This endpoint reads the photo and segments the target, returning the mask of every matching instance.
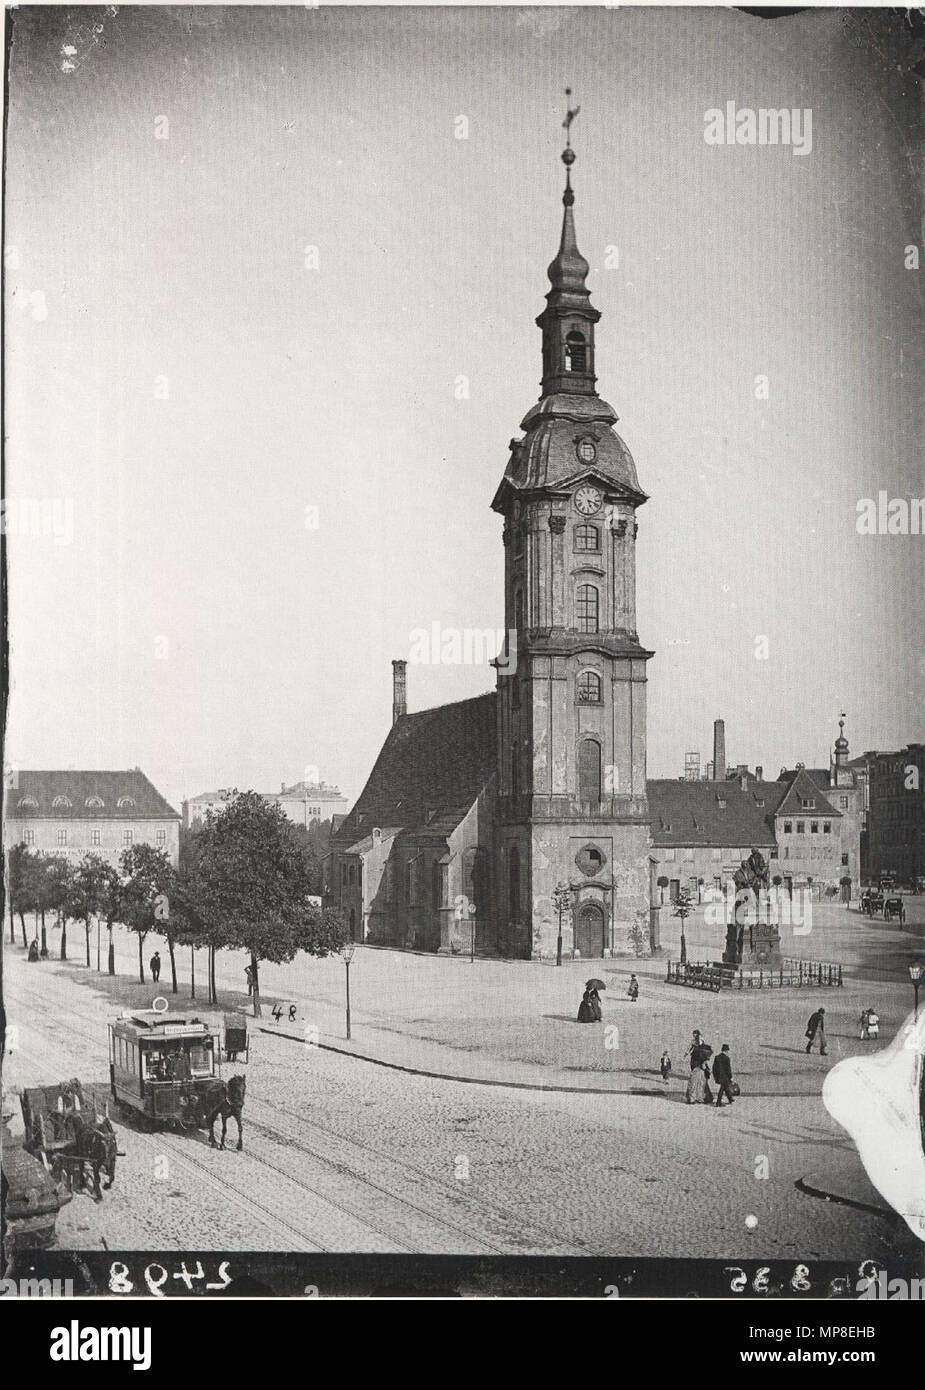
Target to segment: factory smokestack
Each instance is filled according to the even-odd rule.
[[[713,772],[714,780],[725,780],[726,776],[725,728],[723,719],[717,719],[714,723]]]
[[[406,678],[406,670],[407,662],[403,660],[393,660],[393,726],[399,718],[407,713]]]

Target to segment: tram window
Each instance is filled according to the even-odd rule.
[[[190,1049],[189,1057],[191,1073],[195,1076],[212,1075],[212,1050],[205,1045],[198,1046],[193,1044]]]

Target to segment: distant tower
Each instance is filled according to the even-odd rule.
[[[844,734],[846,715],[842,712],[839,722],[839,736],[835,741],[830,770],[830,778],[832,786],[853,786],[855,781],[852,770],[848,766],[849,750],[849,744]]]
[[[393,709],[392,713],[394,726],[398,719],[407,713],[406,676],[407,661],[403,660],[393,660]]]
[[[721,781],[726,779],[725,725],[722,718],[714,721],[713,775],[715,780]]]
[[[522,420],[523,438],[512,440],[510,461],[491,506],[504,517],[506,630],[516,633],[516,662],[498,663],[498,788],[495,879],[502,947],[519,956],[555,950],[558,912],[552,896],[560,884],[569,890],[563,924],[565,949],[596,958],[608,947],[626,948],[634,928],[648,926],[649,820],[646,793],[646,663],[653,654],[642,647],[636,633],[635,558],[638,508],[646,501],[629,450],[614,429],[616,412],[596,391],[594,331],[601,314],[592,306],[586,280],[590,267],[577,248],[570,174],[575,158],[569,139],[562,157],[566,170],[560,247],[547,272],[551,286],[537,324],[542,332],[542,396]],[[567,131],[576,112],[567,112]]]
[[[686,781],[696,781],[700,780],[700,758],[699,751],[690,751],[685,754],[685,765],[684,776]]]

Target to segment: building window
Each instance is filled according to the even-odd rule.
[[[565,348],[565,364],[567,372],[585,372],[587,359],[586,346],[584,336],[576,330],[572,330],[566,337]]]
[[[816,834],[819,832],[819,821],[812,821],[810,826],[811,830],[811,833]]]
[[[815,809],[815,803],[814,799],[801,798],[801,809],[806,810],[810,810]]]
[[[595,739],[587,738],[582,740],[579,749],[579,798],[582,803],[599,804],[601,797],[601,746]]]
[[[134,808],[136,803],[133,797],[125,796],[118,799],[117,805],[119,809],[125,809]]]
[[[575,527],[574,538],[574,547],[577,552],[600,552],[600,533],[597,526],[589,524],[583,524]]]
[[[518,588],[515,592],[514,599],[515,629],[518,633],[524,630],[524,602],[522,590]]]
[[[69,798],[63,795],[59,795],[53,798],[52,805],[54,809],[61,808],[71,808],[72,804]]]
[[[788,834],[792,833],[792,821],[785,821],[783,827],[784,833]]]
[[[342,886],[346,886],[347,882],[347,876],[348,870],[346,861],[342,861],[342,871],[341,878]]]
[[[797,821],[796,826],[796,834],[805,834],[805,821]]]
[[[601,704],[601,684],[600,677],[594,672],[589,672],[580,673],[577,685],[577,694],[578,702],[584,704]]]
[[[348,881],[350,885],[354,885],[356,880],[355,865],[351,863],[348,870]]]
[[[515,744],[511,751],[511,795],[515,796],[519,795],[520,788],[519,781],[519,761],[518,750]]]
[[[512,921],[517,921],[520,914],[520,879],[519,848],[515,845],[510,849],[509,862],[509,916]]]
[[[101,832],[98,830],[92,830],[90,833],[90,843],[92,847],[98,847],[101,843]]]
[[[98,809],[103,808],[104,804],[103,800],[98,796],[94,795],[86,798],[85,805],[88,809]]]
[[[849,862],[849,856],[847,852],[843,852],[841,856],[841,860],[842,866],[847,867]]]
[[[28,846],[34,845],[34,831],[30,830],[26,830],[23,834],[23,842]]]
[[[840,809],[844,810],[848,809],[848,796],[840,796]]]
[[[823,824],[823,831],[826,835],[831,833],[831,823],[826,820]]]
[[[407,904],[411,906],[413,891],[413,864],[411,860],[408,860],[405,865],[405,895]]]
[[[156,844],[159,846],[165,846],[167,839],[166,829],[158,829],[156,832]]]
[[[584,633],[596,633],[599,629],[599,596],[597,588],[590,584],[580,584],[576,592],[576,614],[578,629]]]
[[[133,832],[130,830],[124,830],[122,834],[122,840],[123,846],[130,847],[133,842]]]
[[[713,848],[711,851],[711,861],[720,861],[722,856],[722,851],[718,848]]]
[[[63,847],[67,845],[67,837],[68,833],[66,829],[62,830],[58,830],[56,838],[58,847]]]

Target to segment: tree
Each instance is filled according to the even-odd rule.
[[[112,865],[99,855],[88,852],[75,868],[70,880],[68,907],[70,915],[83,923],[85,929],[86,959],[87,968],[91,965],[90,952],[90,920],[93,915],[101,916],[113,899],[113,880],[118,884],[118,875]]]
[[[8,853],[8,893],[11,933],[11,943],[15,943],[14,913],[18,914],[20,919],[24,948],[28,945],[24,916],[25,911],[36,911],[36,901],[37,875],[35,862],[38,857],[23,842],[11,847]]]
[[[660,891],[660,905],[662,905],[664,901],[664,889],[669,886],[669,880],[667,876],[661,875],[657,878],[657,885]]]
[[[278,806],[268,804],[253,790],[232,795],[222,812],[208,818],[196,839],[194,860],[187,883],[187,903],[191,902],[213,948],[222,944],[249,952],[252,975],[254,1017],[261,1016],[259,968],[261,961],[289,962],[301,949],[320,958],[340,949],[347,937],[341,913],[320,910],[307,901],[312,894],[313,878],[290,822]]]
[[[145,984],[143,957],[144,940],[151,930],[161,930],[161,924],[169,914],[169,893],[175,876],[166,851],[141,842],[123,851],[120,857],[120,866],[122,874],[121,896],[121,915],[126,926],[138,935],[139,971],[140,983]]]
[[[60,960],[67,960],[67,941],[66,932],[72,897],[72,882],[75,871],[73,864],[65,855],[55,855],[47,858],[43,867],[46,875],[46,895],[45,900],[49,909],[57,912],[62,931],[60,954]]]

